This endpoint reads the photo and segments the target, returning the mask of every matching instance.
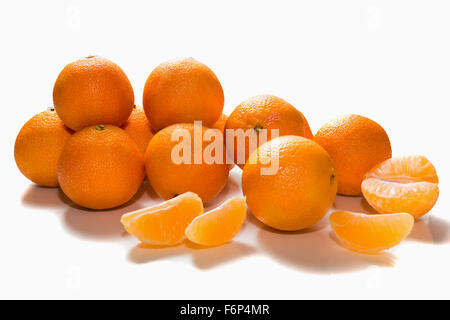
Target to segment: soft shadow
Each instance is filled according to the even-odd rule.
[[[230,174],[228,180],[226,184],[219,194],[210,201],[206,203],[205,204],[205,211],[207,211],[213,208],[218,206],[228,199],[232,196],[237,194],[238,192],[242,197],[242,193],[240,190],[240,184],[238,181],[240,180],[240,176],[238,173],[234,172],[230,172]]]
[[[415,222],[414,227],[409,236],[408,239],[412,239],[416,241],[438,244],[450,243],[450,223],[444,219],[434,216],[430,216],[419,219]]]
[[[62,201],[67,203],[68,207],[64,213],[63,222],[69,231],[83,238],[106,239],[114,238],[122,236],[124,229],[120,221],[121,216],[126,213],[145,207],[144,198],[152,194],[151,188],[148,183],[143,183],[138,191],[130,201],[116,208],[107,210],[92,210],[80,207],[74,203],[61,192],[60,196]]]
[[[367,201],[363,197],[357,196],[347,196],[337,195],[334,202],[333,207],[334,210],[340,210],[356,212],[372,214],[377,214],[377,211],[371,207]]]
[[[340,245],[328,226],[317,230],[298,232],[290,232],[286,233],[270,231],[266,229],[261,229],[258,234],[258,240],[261,245],[263,250],[268,253],[279,262],[300,270],[305,270],[315,273],[343,273],[361,270],[373,265],[385,267],[393,267],[395,264],[395,256],[389,253],[383,253],[375,255],[366,255],[357,253],[346,249]]]
[[[245,257],[255,253],[256,249],[246,244],[238,242],[230,242],[226,244],[220,246],[214,247],[203,247],[186,241],[185,246],[191,249],[192,258],[194,265],[200,269],[206,270],[222,265],[226,264],[231,262]]]
[[[34,207],[59,207],[62,203],[59,197],[60,188],[52,188],[39,186],[35,184],[31,184],[26,190],[23,195],[21,200],[24,205]]]
[[[147,263],[158,260],[183,255],[188,253],[189,249],[184,246],[178,245],[179,246],[165,247],[152,246],[150,245],[141,243],[135,246],[129,251],[127,256],[128,260],[134,263],[138,264],[142,264]]]

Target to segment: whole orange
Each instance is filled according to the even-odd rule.
[[[16,139],[14,149],[14,154],[16,163],[19,169],[25,177],[37,184],[49,187],[54,187],[58,186],[57,175],[57,166],[60,155],[64,146],[71,136],[72,131],[66,127],[56,113],[52,107],[48,110],[40,113],[32,117],[21,129]]]
[[[288,135],[273,139],[262,145],[252,153],[243,169],[242,178],[242,188],[249,208],[253,215],[266,225],[276,229],[290,231],[303,229],[311,226],[318,222],[327,212],[333,203],[337,189],[336,171],[330,156],[322,147],[313,141],[299,136],[292,136]]]
[[[237,106],[227,119],[225,129],[237,134],[239,129],[244,130],[247,134],[243,139],[235,138],[231,141],[226,136],[226,143],[230,153],[232,153],[234,161],[239,167],[243,168],[247,159],[257,146],[271,139],[271,129],[279,129],[279,136],[288,135],[296,135],[311,138],[312,136],[307,122],[302,113],[289,103],[278,97],[271,95],[258,95],[246,100]],[[263,129],[268,129],[266,139],[261,139],[261,133]],[[257,143],[252,147],[249,139],[257,139]]]
[[[104,58],[96,56],[91,56],[75,61],[65,66],[59,75],[54,85],[53,92],[53,100],[56,111],[65,124],[65,125],[74,130],[79,130],[90,125],[103,124],[112,124],[120,127],[128,118],[133,109],[134,101],[134,95],[132,87],[126,75],[118,65]]]
[[[376,122],[368,118],[358,115],[345,115],[332,120],[324,124],[315,135],[315,141],[328,151],[335,164],[339,178],[338,185],[338,193],[345,195],[361,195],[361,183],[366,172],[379,163],[387,159],[391,158],[392,154],[391,146],[389,138],[384,129]]]
[[[81,206],[93,209],[106,209],[118,206],[130,200],[137,191],[140,186],[144,176],[144,164],[143,157],[136,144],[124,130],[112,125],[98,125],[85,128],[73,134],[62,151],[58,166],[58,181],[63,191],[72,201]]]
[[[212,143],[202,138],[205,134],[207,130],[221,133],[214,129],[210,129],[198,124],[186,123],[188,124],[178,124],[167,127],[161,130],[153,136],[147,149],[145,159],[147,176],[153,188],[162,198],[166,200],[189,191],[193,192],[198,194],[204,202],[211,200],[221,191],[227,182],[228,174],[228,166],[225,162],[225,152],[221,140],[216,147],[222,149],[222,154],[217,153],[217,161],[210,161],[203,155],[207,154],[205,149]]]
[[[218,120],[222,112],[224,101],[224,94],[220,83],[213,71],[204,64],[192,58],[174,60],[162,63],[153,70],[146,81],[143,94],[143,107],[153,129],[156,132],[163,128],[176,123],[191,123],[195,121],[202,121],[202,125],[209,126]]]
[[[150,140],[153,136],[150,125],[143,109],[141,106],[135,106],[129,118],[122,127],[133,139],[135,141],[141,152],[144,156],[147,147]]]

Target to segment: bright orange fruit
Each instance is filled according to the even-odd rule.
[[[150,125],[143,109],[141,106],[135,106],[129,118],[122,127],[133,139],[135,141],[141,152],[144,156],[147,147],[150,140],[153,136]]]
[[[429,212],[436,202],[438,198],[439,192],[438,184],[439,180],[435,169],[429,160],[423,156],[417,155],[410,155],[412,156],[396,157],[387,160],[377,165],[365,174],[365,179],[362,183],[362,191],[369,204],[380,213],[389,213],[406,212],[418,218]]]
[[[217,208],[198,216],[190,223],[185,232],[187,238],[191,241],[198,244],[206,246],[217,246],[223,244],[232,240],[241,228],[246,216],[246,210],[245,199],[241,197],[236,197],[226,201]]]
[[[136,211],[125,214],[121,218],[121,222],[124,226],[127,232],[139,239],[141,242],[153,245],[164,245],[168,246],[178,244],[185,239],[185,230],[194,218],[203,213],[203,207],[202,200],[195,194],[190,191],[167,201],[148,208],[141,209]]]
[[[242,139],[234,138],[234,141],[226,141],[229,152],[233,154],[234,162],[242,169],[249,156],[254,150],[249,139],[257,139],[256,147],[273,138],[271,134],[271,129],[279,129],[279,136],[290,135],[296,135],[308,138],[313,138],[312,134],[306,119],[301,112],[289,103],[278,97],[271,95],[259,95],[247,99],[236,107],[227,119],[225,129],[229,129],[235,131],[240,129],[246,132],[249,128],[251,136],[247,136]],[[267,130],[267,134],[266,139],[262,139],[260,135],[262,129]],[[241,152],[243,159],[238,158]]]
[[[336,235],[344,246],[352,250],[362,253],[376,253],[390,248],[400,243],[403,239],[407,237],[411,231],[414,224],[414,220],[412,216],[406,213],[386,214],[373,215],[344,211],[336,211],[330,215],[329,220],[332,228]]]
[[[318,144],[312,140],[297,136],[282,136],[265,143],[252,153],[243,169],[242,178],[242,188],[249,208],[253,215],[266,225],[276,229],[290,231],[298,230],[312,226],[324,216],[333,203],[337,189],[337,181],[336,170],[328,153]]]
[[[145,84],[143,95],[143,106],[152,128],[156,132],[168,126],[178,123],[191,123],[195,121],[201,121],[204,126],[211,126],[217,121],[222,113],[224,102],[224,96],[221,84],[213,71],[204,64],[192,58],[168,61],[161,64],[154,69],[149,76]]]
[[[314,139],[318,143],[329,153],[336,167],[338,176],[338,193],[345,195],[361,195],[361,183],[364,177],[365,173],[378,163],[390,158],[392,154],[390,142],[389,138],[384,129],[376,122],[368,118],[358,115],[345,115],[330,121],[323,125],[316,134]]]
[[[74,130],[79,130],[88,126],[102,124],[112,124],[118,126],[123,125],[128,118],[132,111],[134,103],[134,95],[132,87],[126,75],[118,65],[104,58],[96,56],[90,56],[73,62],[64,67],[57,79],[54,85],[53,92],[53,100],[56,111],[66,126]]]
[[[72,131],[66,127],[57,115],[54,109],[50,108],[49,110],[40,113],[34,116],[23,125],[16,139],[14,149],[14,155],[17,166],[24,176],[35,183],[43,186],[52,187],[58,186],[57,175],[57,166],[60,155],[64,146],[71,136]]]
[[[189,191],[194,192],[200,196],[204,202],[207,202],[215,197],[223,188],[227,182],[228,174],[228,166],[225,161],[226,152],[219,156],[218,152],[218,159],[210,159],[212,162],[207,162],[205,157],[206,149],[213,141],[207,141],[203,138],[207,131],[219,131],[207,128],[198,124],[186,123],[184,124],[177,124],[164,128],[154,135],[150,142],[146,152],[145,158],[147,177],[156,193],[162,198],[166,200],[170,199],[178,195]]]
[[[98,125],[85,128],[73,134],[62,150],[58,166],[58,181],[64,193],[73,201],[81,206],[93,209],[106,209],[118,206],[130,200],[140,187],[144,176],[144,164],[143,157],[134,141],[124,130],[112,125]]]

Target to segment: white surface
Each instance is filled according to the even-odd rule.
[[[0,3],[0,27],[2,31],[0,57],[0,84],[3,115],[1,129],[1,191],[2,199],[0,243],[0,298],[349,298],[450,298],[450,231],[448,123],[450,93],[449,1],[333,1],[162,1],[158,2],[68,1],[9,1]],[[279,234],[261,228],[253,219],[249,219],[233,243],[214,249],[192,250],[184,246],[155,250],[141,249],[134,238],[124,234],[119,221],[121,213],[160,201],[151,190],[143,189],[128,207],[104,213],[87,212],[71,207],[57,189],[39,188],[25,179],[15,166],[13,155],[14,139],[23,123],[52,103],[52,86],[59,72],[69,61],[92,54],[102,55],[120,64],[133,84],[137,103],[141,103],[142,90],[148,74],[160,62],[175,57],[192,56],[210,66],[217,74],[224,88],[227,114],[242,100],[259,93],[273,93],[289,101],[305,114],[315,132],[326,120],[345,113],[357,113],[370,117],[384,126],[391,139],[394,155],[417,153],[426,155],[435,165],[439,173],[441,194],[437,204],[427,217],[416,224],[410,237],[399,246],[380,256],[364,256],[344,250],[332,239],[326,218],[311,232]],[[235,193],[240,193],[240,169],[234,168],[227,187],[211,206]],[[363,210],[360,198],[337,197],[335,207],[341,209]]]

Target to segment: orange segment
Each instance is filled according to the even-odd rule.
[[[208,246],[215,246],[223,244],[231,240],[240,230],[246,216],[246,209],[244,197],[236,197],[226,201],[219,207],[197,217],[190,223],[185,232],[187,238],[191,241],[198,244]]]
[[[336,211],[331,214],[329,218],[330,223],[333,230],[343,245],[351,250],[363,253],[376,253],[392,247],[400,243],[403,239],[407,237],[413,227],[414,219],[410,214],[405,213],[370,215],[345,211]]]
[[[127,232],[139,239],[141,242],[153,245],[174,245],[182,242],[185,238],[185,231],[190,222],[198,215],[203,213],[203,207],[202,200],[195,193],[187,192],[167,201],[157,205],[132,212],[126,214],[121,217],[121,222],[124,226]]]
[[[439,181],[435,167],[431,163],[426,157],[419,155],[408,155],[410,156],[394,157],[383,162],[377,165],[368,172],[366,174],[365,178],[379,178],[387,180],[412,182],[415,181],[425,181],[433,183],[438,183]]]
[[[387,160],[377,165],[368,172],[366,174],[361,186],[363,194],[370,205],[380,213],[394,213],[403,212],[410,213],[414,218],[418,218],[429,212],[436,202],[439,194],[438,181],[438,177],[435,168],[424,156],[416,155],[398,157]]]
[[[407,212],[417,218],[429,212],[436,202],[439,194],[439,189],[437,184],[428,182],[400,183],[386,181],[370,178],[363,181],[362,188],[364,196],[370,205],[380,213],[388,213]]]

